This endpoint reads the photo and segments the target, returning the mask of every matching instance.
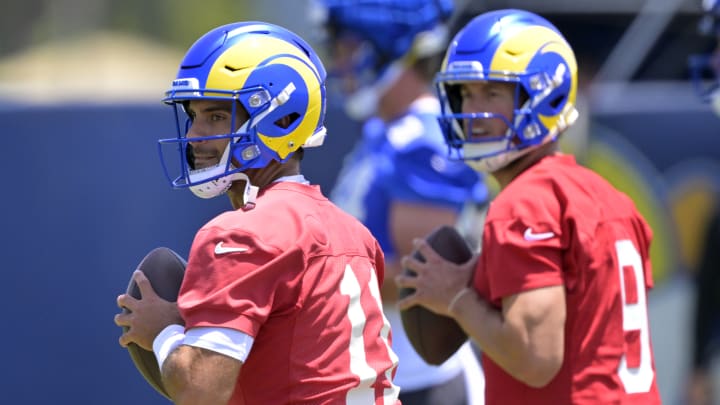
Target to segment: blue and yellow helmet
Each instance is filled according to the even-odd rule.
[[[325,68],[313,49],[300,37],[287,29],[268,23],[252,21],[228,24],[211,30],[195,42],[186,53],[171,87],[162,101],[175,107],[178,137],[160,140],[161,158],[166,172],[174,187],[189,188],[200,197],[209,198],[224,192],[235,178],[231,175],[253,168],[265,168],[272,160],[284,162],[301,147],[314,147],[322,144],[326,133],[324,122],[326,107]],[[229,138],[230,142],[221,161],[214,167],[194,171],[187,135],[189,120],[184,112],[184,103],[198,99],[233,100],[233,114],[239,105],[248,113],[249,119],[234,133],[213,135],[212,139]],[[163,145],[175,144],[180,162],[180,174],[176,177],[170,175],[170,165],[163,152]],[[279,125],[280,118],[290,117],[290,125]],[[195,137],[193,141],[203,140]]]
[[[454,9],[453,0],[437,0],[433,1],[421,0],[319,0],[320,5],[325,7],[323,20],[327,27],[339,35],[350,33],[370,42],[376,53],[378,63],[389,62],[403,57],[412,47],[417,35],[424,32],[430,31],[447,20],[451,15]]]
[[[496,171],[539,145],[555,140],[561,132],[576,120],[577,65],[573,50],[558,29],[545,19],[528,11],[511,9],[488,12],[475,17],[455,35],[447,51],[440,71],[436,76],[436,87],[442,103],[440,122],[452,155],[460,157],[477,170],[488,172]],[[488,112],[462,113],[459,84],[474,81],[492,81],[517,83],[513,117],[504,117]],[[509,126],[504,136],[469,140],[462,122],[473,119],[502,119]]]
[[[333,94],[333,100],[343,102],[351,118],[363,120],[372,115],[377,100],[392,84],[397,78],[399,71],[419,59],[443,54],[448,39],[446,24],[454,10],[453,0],[315,0],[310,3],[310,18],[323,32],[322,36],[333,62],[330,67],[331,87],[338,94]],[[351,56],[338,56],[342,54]]]

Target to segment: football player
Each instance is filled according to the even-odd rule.
[[[203,199],[227,193],[234,209],[217,216],[196,232],[177,304],[160,300],[141,271],[133,274],[143,296],[139,301],[126,294],[118,297],[118,304],[132,313],[115,315],[117,325],[130,327],[118,340],[123,347],[132,342],[156,353],[165,387],[176,404],[396,404],[399,389],[392,381],[398,359],[391,349],[391,329],[382,311],[379,290],[384,277],[384,259],[378,243],[361,223],[331,203],[299,171],[304,148],[321,146],[325,136],[326,72],[315,52],[301,37],[279,26],[261,22],[240,22],[217,27],[198,39],[187,52],[164,101],[175,109],[178,137],[159,141],[161,145],[170,145],[175,153],[162,161],[168,174],[172,166],[180,169],[178,177],[170,177],[173,187],[189,189]]]
[[[452,153],[479,171],[492,174],[501,188],[488,209],[479,256],[459,266],[444,260],[422,240],[416,240],[416,248],[427,262],[420,262],[411,255],[403,257],[403,264],[418,276],[396,276],[397,285],[417,290],[399,303],[402,309],[418,304],[455,319],[481,350],[486,382],[486,404],[583,404],[616,403],[660,404],[648,319],[647,290],[653,286],[649,250],[652,233],[631,200],[595,173],[577,164],[573,156],[558,151],[558,138],[576,119],[577,68],[573,50],[556,27],[539,15],[522,10],[506,9],[483,13],[466,24],[452,40],[436,82],[442,105],[442,126]]]
[[[432,79],[448,42],[446,25],[453,12],[453,1],[399,0],[323,0],[312,10],[319,26],[323,28],[330,56],[329,83],[351,117],[364,123],[359,139],[347,158],[330,197],[335,203],[361,220],[379,241],[385,254],[387,279],[382,291],[385,312],[393,329],[393,348],[400,360],[395,381],[401,388],[400,398],[404,405],[441,404],[450,405],[481,404],[482,374],[472,349],[466,346],[440,366],[428,365],[414,350],[403,330],[399,311],[396,306],[398,292],[392,278],[400,272],[399,258],[412,251],[412,238],[425,236],[440,225],[454,225],[464,203],[485,204],[488,194],[481,177],[461,161],[450,161],[437,118],[441,108],[432,88]],[[473,386],[466,384],[464,379],[472,373]]]

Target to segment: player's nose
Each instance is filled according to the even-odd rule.
[[[199,138],[205,137],[210,135],[202,126],[201,124],[194,120],[189,126],[187,131],[186,136],[189,140],[196,139],[196,140],[191,142],[198,143],[206,142],[206,140],[197,140],[198,137]]]

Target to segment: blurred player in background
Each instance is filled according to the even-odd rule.
[[[720,115],[720,0],[703,0],[702,5],[703,15],[699,23],[698,28],[701,35],[707,36],[715,39],[714,45],[714,49],[705,54],[699,55],[692,55],[690,58],[690,67],[692,79],[700,96],[705,102],[710,103],[717,114]],[[708,84],[707,78],[710,79]]]
[[[361,136],[346,160],[330,197],[339,206],[361,220],[378,239],[385,253],[387,281],[382,290],[385,312],[393,328],[393,348],[400,360],[395,381],[401,388],[400,398],[404,405],[481,403],[482,377],[476,357],[468,345],[439,367],[428,365],[415,352],[404,333],[396,304],[398,292],[392,278],[400,272],[399,258],[411,251],[413,238],[424,236],[440,225],[454,225],[465,201],[485,204],[488,194],[480,176],[462,162],[447,160],[447,151],[437,119],[441,108],[430,84],[448,40],[445,23],[453,12],[452,0],[323,0],[313,4],[311,17],[324,31],[332,63],[328,85],[342,97],[346,111],[351,118],[364,122]],[[475,387],[465,387],[465,375],[472,374]],[[476,388],[476,398],[466,388]]]
[[[688,405],[709,405],[716,404],[718,399],[713,386],[714,377],[712,372],[718,346],[720,341],[720,206],[716,206],[703,240],[704,248],[696,274],[696,295],[693,334],[693,342],[692,361],[686,401]],[[711,104],[715,112],[720,116],[720,0],[706,0],[701,3],[704,13],[699,25],[700,33],[714,39],[714,49],[707,54],[690,57],[694,82],[703,101]]]
[[[399,302],[401,309],[420,304],[440,314],[453,317],[482,349],[487,404],[660,404],[648,322],[647,293],[652,284],[649,248],[653,233],[630,199],[595,173],[577,164],[573,156],[558,152],[558,138],[576,119],[577,67],[573,51],[561,33],[548,20],[527,11],[510,9],[487,12],[470,21],[453,39],[436,79],[443,109],[442,126],[453,152],[479,171],[491,173],[501,188],[487,211],[480,256],[459,266],[444,260],[420,238],[415,244],[425,263],[405,255],[402,265],[417,273],[416,277],[401,275],[395,279],[400,287],[414,288],[416,292]]]
[[[712,366],[717,357],[717,350],[720,340],[720,206],[716,206],[703,239],[704,247],[697,271],[696,278],[696,296],[693,335],[692,365],[688,390],[687,405],[712,405],[717,403],[715,390],[713,388],[714,377],[712,371]]]
[[[361,223],[335,206],[301,175],[300,166],[304,148],[320,146],[325,136],[326,71],[315,53],[301,38],[281,27],[261,22],[241,22],[218,27],[205,34],[189,49],[164,100],[176,110],[178,137],[159,141],[172,146],[180,175],[172,181],[174,187],[187,188],[203,199],[227,193],[235,209],[210,220],[195,236],[177,304],[161,300],[152,290],[141,271],[133,275],[141,290],[141,301],[122,294],[117,303],[133,312],[116,315],[116,324],[130,327],[119,339],[122,346],[134,342],[157,355],[166,389],[176,404],[396,404],[399,389],[391,382],[398,362],[391,348],[390,326],[383,314],[379,292],[384,273],[384,258],[378,243]],[[173,161],[163,159],[168,172]]]

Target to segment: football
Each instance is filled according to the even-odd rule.
[[[136,267],[146,275],[156,293],[162,298],[168,301],[177,301],[186,266],[186,261],[177,253],[167,247],[158,247],[149,252]],[[144,349],[131,342],[127,348],[133,363],[150,385],[166,398],[170,399],[163,385],[157,360],[153,352]],[[139,286],[131,279],[126,293],[137,299],[141,298]],[[122,328],[127,331],[127,326]]]
[[[454,354],[467,339],[467,335],[454,319],[437,314],[421,306],[414,306],[400,312],[405,333],[415,350],[428,364],[437,365],[441,364]],[[429,245],[442,257],[457,264],[464,263],[472,257],[473,253],[465,239],[452,226],[441,226],[433,231],[425,238]],[[415,290],[408,288],[402,288],[399,292],[400,299],[410,294]],[[423,257],[416,251],[413,256],[419,260],[424,261]],[[412,271],[403,268],[403,273],[415,275]]]

